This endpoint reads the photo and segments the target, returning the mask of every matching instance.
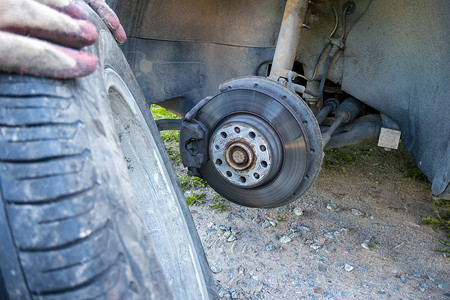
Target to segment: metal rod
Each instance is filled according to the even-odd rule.
[[[281,70],[292,70],[296,56],[302,25],[304,21],[308,5],[308,0],[287,0],[287,1],[279,34],[271,70],[270,77],[278,77],[277,72]]]

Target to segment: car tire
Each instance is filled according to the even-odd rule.
[[[80,79],[63,81],[6,74],[0,74],[0,254],[0,298],[13,299],[171,299],[205,299],[216,298],[215,286],[195,227],[173,169],[145,100],[123,55],[101,20],[92,13],[91,20],[100,29],[99,42],[85,50],[99,57],[99,67],[94,74]]]

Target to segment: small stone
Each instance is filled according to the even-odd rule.
[[[304,231],[310,231],[310,228],[301,224],[299,224],[295,222],[294,221],[291,225],[291,228],[295,230]]]
[[[277,225],[274,221],[269,221],[270,224],[274,227]]]
[[[385,225],[384,228],[387,229],[393,229],[396,227],[393,225]]]
[[[401,283],[406,283],[406,277],[402,274],[401,276],[400,274],[400,280],[403,282]]]
[[[225,295],[229,295],[229,292],[223,288],[221,286],[218,291],[219,297],[223,298]]]
[[[417,278],[421,278],[421,274],[416,272],[412,274],[414,275],[413,276]]]
[[[426,290],[427,286],[425,283],[422,283],[419,285],[419,289],[423,292]]]
[[[309,247],[315,250],[317,250],[321,248],[321,244],[320,246],[318,243],[314,243]]]
[[[210,268],[213,273],[216,274],[220,273],[221,271],[221,267],[219,266],[211,266],[211,268]]]
[[[356,209],[351,209],[352,214],[354,214],[356,216],[363,216],[364,214],[364,213]]]
[[[354,267],[353,266],[349,264],[345,264],[344,266],[344,270],[348,272],[350,272],[354,270]]]
[[[235,235],[231,235],[227,240],[229,242],[233,242],[237,240],[237,237]]]
[[[318,266],[318,270],[321,272],[325,272],[323,273],[327,272],[327,268],[322,264],[319,264]]]
[[[220,224],[219,229],[223,231],[227,231],[231,230],[231,227],[227,226],[221,225]]]
[[[231,232],[230,231],[226,231],[223,235],[226,239],[227,238],[231,236]]]
[[[429,276],[427,276],[429,280],[434,282],[435,280],[435,278],[428,275]]]
[[[270,252],[275,250],[275,246],[272,244],[268,244],[270,245],[267,245],[265,249],[266,249],[266,251]]]
[[[298,216],[302,216],[304,213],[302,209],[300,208],[295,208],[294,210],[294,214]]]
[[[362,244],[361,242],[361,245],[364,249],[369,250],[370,249],[367,242],[363,242]]]
[[[324,245],[326,241],[325,237],[321,236],[318,236],[314,238],[314,242],[318,243],[320,245]]]
[[[232,291],[234,292],[231,292],[231,298],[234,299],[238,299],[238,293],[237,295],[236,291]]]
[[[236,229],[231,229],[231,233],[234,234],[239,234],[240,232],[240,230]]]
[[[290,237],[288,236],[283,236],[280,240],[280,242],[284,244],[288,243],[292,241]]]
[[[271,223],[270,222],[266,220],[266,221],[263,222],[261,226],[263,227],[261,228],[267,228],[271,226]]]
[[[334,233],[332,232],[328,232],[324,234],[325,237],[329,239],[334,239]]]
[[[341,210],[341,208],[337,205],[333,203],[329,203],[328,205],[327,203],[327,209],[334,212],[337,212]]]
[[[244,275],[245,269],[243,267],[239,267],[238,272],[238,273],[240,276]]]
[[[445,285],[441,284],[436,285],[439,286],[437,287],[444,290],[445,289]]]
[[[291,238],[295,238],[300,236],[302,235],[298,232],[294,232],[290,234],[289,237]]]

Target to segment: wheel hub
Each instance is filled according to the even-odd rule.
[[[210,147],[210,156],[215,168],[228,182],[241,187],[248,187],[258,185],[264,182],[272,167],[272,148],[278,148],[269,141],[272,140],[277,140],[276,133],[272,130],[258,118],[244,114],[243,116],[235,117],[228,120],[216,129],[211,138]],[[257,124],[264,131],[264,135],[260,130],[256,128]],[[275,149],[279,152],[281,150]]]

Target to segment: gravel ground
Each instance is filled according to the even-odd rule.
[[[416,177],[414,161],[401,150],[387,152],[371,143],[328,151],[319,178],[307,194],[286,206],[273,209],[259,209],[243,207],[222,199],[208,187],[197,186],[185,193],[189,196],[205,194],[190,208],[218,286],[219,294],[222,298],[246,299],[450,299],[450,257],[434,250],[443,248],[439,241],[448,239],[443,231],[436,231],[425,225],[419,225],[424,216],[434,216],[435,205],[429,190],[431,184]],[[182,178],[186,174],[179,162],[176,167]],[[406,178],[405,173],[414,175]]]

